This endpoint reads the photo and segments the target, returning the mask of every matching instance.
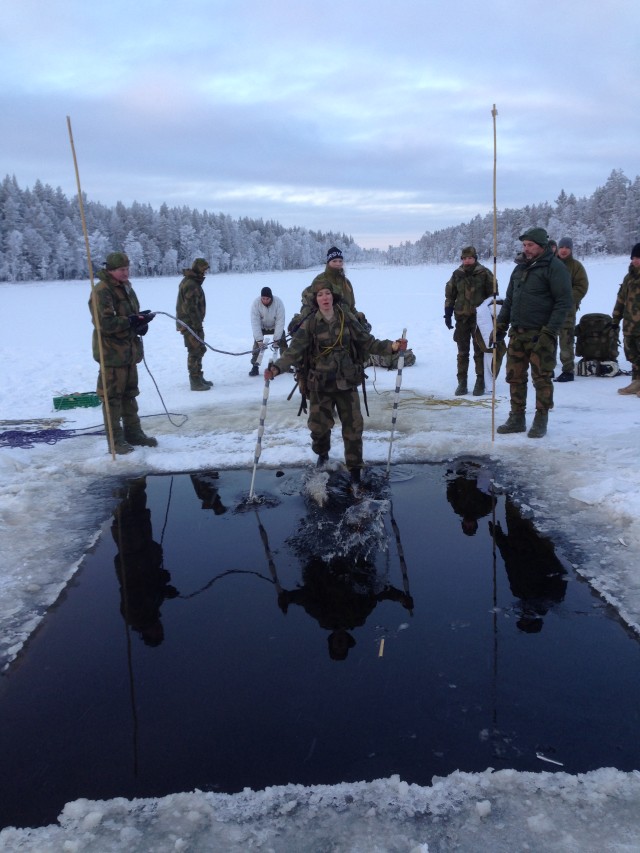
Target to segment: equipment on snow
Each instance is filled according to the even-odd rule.
[[[586,360],[596,360],[613,362],[617,361],[619,352],[618,333],[618,328],[614,326],[610,315],[593,313],[583,315],[575,328],[576,340],[575,353]]]

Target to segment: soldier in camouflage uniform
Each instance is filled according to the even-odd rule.
[[[291,341],[289,349],[272,365],[264,371],[264,378],[269,381],[293,365],[302,370],[310,404],[308,423],[312,439],[312,449],[318,456],[318,468],[328,461],[335,410],[341,422],[346,466],[350,470],[352,482],[359,483],[363,460],[363,424],[358,387],[363,380],[363,364],[369,353],[388,354],[406,349],[407,340],[378,340],[368,333],[351,312],[340,304],[340,297],[324,279],[315,283],[316,312],[304,321]]]
[[[452,318],[455,313],[455,326],[454,339],[457,344],[457,374],[458,384],[454,395],[464,395],[468,393],[467,381],[471,344],[473,340],[474,359],[476,379],[472,395],[478,396],[484,394],[485,389],[484,374],[484,358],[483,353],[474,336],[476,325],[476,308],[494,293],[494,277],[490,270],[478,263],[476,249],[472,246],[463,248],[461,255],[461,265],[456,269],[445,287],[444,317],[447,328],[453,329]]]
[[[575,366],[575,337],[576,315],[582,300],[586,294],[589,286],[587,274],[583,264],[573,257],[573,240],[568,237],[562,237],[558,245],[557,256],[565,265],[570,275],[571,280],[573,303],[560,332],[559,339],[560,357],[562,372],[554,381],[562,383],[574,380]]]
[[[529,364],[536,393],[536,413],[528,437],[539,438],[546,434],[549,410],[553,408],[553,386],[552,377],[556,362],[557,336],[573,304],[570,277],[566,267],[549,249],[547,232],[542,228],[531,228],[519,237],[523,244],[524,259],[517,263],[511,275],[506,296],[497,319],[497,338],[502,341],[510,324],[510,335],[507,353],[507,370],[506,381],[510,384],[511,412],[506,423],[497,428],[498,433],[513,433],[526,431],[525,415]]]
[[[176,328],[183,336],[184,344],[188,351],[187,364],[191,391],[208,391],[214,384],[203,377],[202,359],[206,352],[206,346],[200,341],[204,339],[203,324],[206,312],[206,300],[202,285],[209,266],[208,262],[202,258],[197,258],[193,263],[191,269],[183,269],[183,278],[179,286],[176,308],[176,317],[183,323],[176,323]],[[189,330],[193,330],[197,338]],[[184,324],[188,325],[189,329],[185,328]]]
[[[640,242],[632,248],[629,270],[620,287],[612,314],[613,327],[618,331],[621,321],[623,326],[623,340],[625,357],[632,364],[632,381],[628,386],[618,389],[619,394],[640,396]]]
[[[93,289],[89,305],[94,326],[92,347],[94,359],[100,363],[99,334],[102,342],[105,372],[104,377],[100,369],[97,384],[97,393],[103,402],[103,414],[108,441],[109,431],[105,393],[107,398],[115,453],[124,454],[131,452],[135,445],[146,446],[157,446],[157,440],[144,434],[141,428],[136,398],[139,394],[137,364],[143,359],[143,346],[141,338],[148,331],[148,323],[156,316],[149,311],[141,312],[137,297],[128,279],[129,271],[129,259],[124,253],[114,252],[107,256],[104,269],[97,273],[100,283]]]

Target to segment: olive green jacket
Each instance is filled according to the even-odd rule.
[[[517,263],[511,275],[505,298],[497,319],[498,326],[505,330],[509,324],[526,329],[540,329],[544,327],[552,334],[558,336],[569,311],[573,310],[573,302],[570,276],[566,267],[548,248],[544,254],[530,261]]]
[[[453,307],[456,318],[474,316],[477,308],[483,301],[494,293],[494,276],[489,269],[476,262],[472,267],[462,265],[455,270],[445,287],[445,309]]]
[[[313,279],[311,284],[302,293],[302,303],[300,313],[303,314],[312,308],[317,308],[314,300],[315,288],[322,283],[331,289],[333,293],[339,295],[342,305],[354,314],[356,312],[355,303],[355,296],[351,283],[342,270],[333,269],[327,264],[324,271]]]
[[[93,289],[89,302],[89,307],[94,325],[92,343],[93,359],[100,361],[98,338],[92,304],[96,304],[102,342],[105,367],[121,367],[136,364],[143,360],[143,341],[130,325],[128,317],[132,314],[138,314],[140,310],[138,299],[129,282],[119,283],[105,270],[98,270],[97,277],[101,280]]]
[[[191,269],[183,269],[184,277],[179,285],[176,307],[176,317],[195,331],[202,331],[206,310],[206,299],[202,285],[205,276]],[[185,332],[185,328],[181,323],[176,323],[177,331]]]

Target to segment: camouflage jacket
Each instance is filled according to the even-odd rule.
[[[337,270],[332,268],[327,265],[322,273],[315,277],[311,284],[302,293],[302,303],[300,313],[303,314],[307,313],[309,309],[317,309],[313,300],[314,294],[314,287],[325,281],[335,294],[339,295],[341,300],[341,304],[348,309],[351,313],[356,313],[355,302],[355,297],[352,285],[342,270]]]
[[[477,263],[472,267],[466,267],[462,265],[455,270],[445,287],[445,309],[452,306],[456,317],[474,316],[476,308],[487,298],[493,294],[494,276],[489,269]]]
[[[176,307],[176,317],[195,331],[202,331],[206,310],[206,301],[202,284],[205,276],[190,269],[183,269],[184,276],[179,286]],[[183,325],[176,323],[177,330],[181,332],[185,330]]]
[[[97,276],[101,282],[95,286],[89,301],[89,308],[94,326],[92,345],[93,357],[98,363],[100,359],[97,333],[92,304],[96,303],[102,342],[105,367],[121,367],[139,363],[143,357],[143,349],[142,340],[129,323],[128,315],[140,313],[140,308],[138,299],[129,282],[119,283],[105,270],[99,270]]]
[[[334,310],[334,318],[329,323],[318,310],[304,321],[292,339],[289,348],[274,364],[280,372],[285,372],[293,365],[306,375],[308,385],[327,389],[332,387],[344,390],[357,387],[363,380],[363,366],[369,354],[388,355],[392,353],[392,341],[377,339],[367,332],[352,313],[338,305]]]
[[[640,335],[640,269],[630,264],[629,270],[620,287],[612,314],[613,323],[618,325],[623,321],[623,334],[628,336],[633,335]]]
[[[540,329],[545,326],[552,335],[558,335],[569,312],[573,307],[570,277],[566,266],[547,249],[544,254],[532,260],[517,264],[511,275],[505,298],[497,319],[498,326],[505,330],[510,325],[530,329]]]
[[[580,307],[581,302],[587,292],[589,284],[587,274],[583,264],[574,258],[570,256],[565,259],[558,258],[565,266],[570,274],[573,300],[573,302],[576,312]]]

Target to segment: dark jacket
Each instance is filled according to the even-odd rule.
[[[138,314],[140,310],[138,299],[129,282],[119,283],[105,270],[98,270],[97,277],[101,280],[95,287],[89,300],[89,308],[95,325],[92,303],[94,298],[97,306],[103,349],[105,367],[121,367],[136,364],[142,361],[143,353],[142,340],[130,325],[128,317],[132,314]],[[92,342],[93,357],[98,363],[100,360],[97,331],[94,327]],[[141,331],[145,332],[147,327],[145,325]]]
[[[619,325],[623,321],[623,334],[629,336],[634,335],[640,335],[640,269],[630,264],[628,273],[624,278],[618,292],[616,302],[612,314],[613,324]]]
[[[474,316],[477,308],[484,300],[494,293],[494,278],[492,272],[487,268],[477,262],[471,267],[466,267],[462,265],[455,270],[445,287],[445,308],[453,307],[456,318]]]
[[[498,327],[505,328],[509,325],[526,329],[540,329],[544,327],[554,335],[558,335],[569,311],[573,310],[573,301],[570,276],[566,267],[548,248],[544,254],[532,260],[516,264],[510,278],[505,298],[497,320]]]
[[[176,307],[176,317],[196,332],[202,332],[206,310],[206,301],[202,284],[204,280],[204,275],[191,269],[183,269],[184,276],[179,286]],[[176,323],[177,330],[181,332],[185,331],[184,325]]]

